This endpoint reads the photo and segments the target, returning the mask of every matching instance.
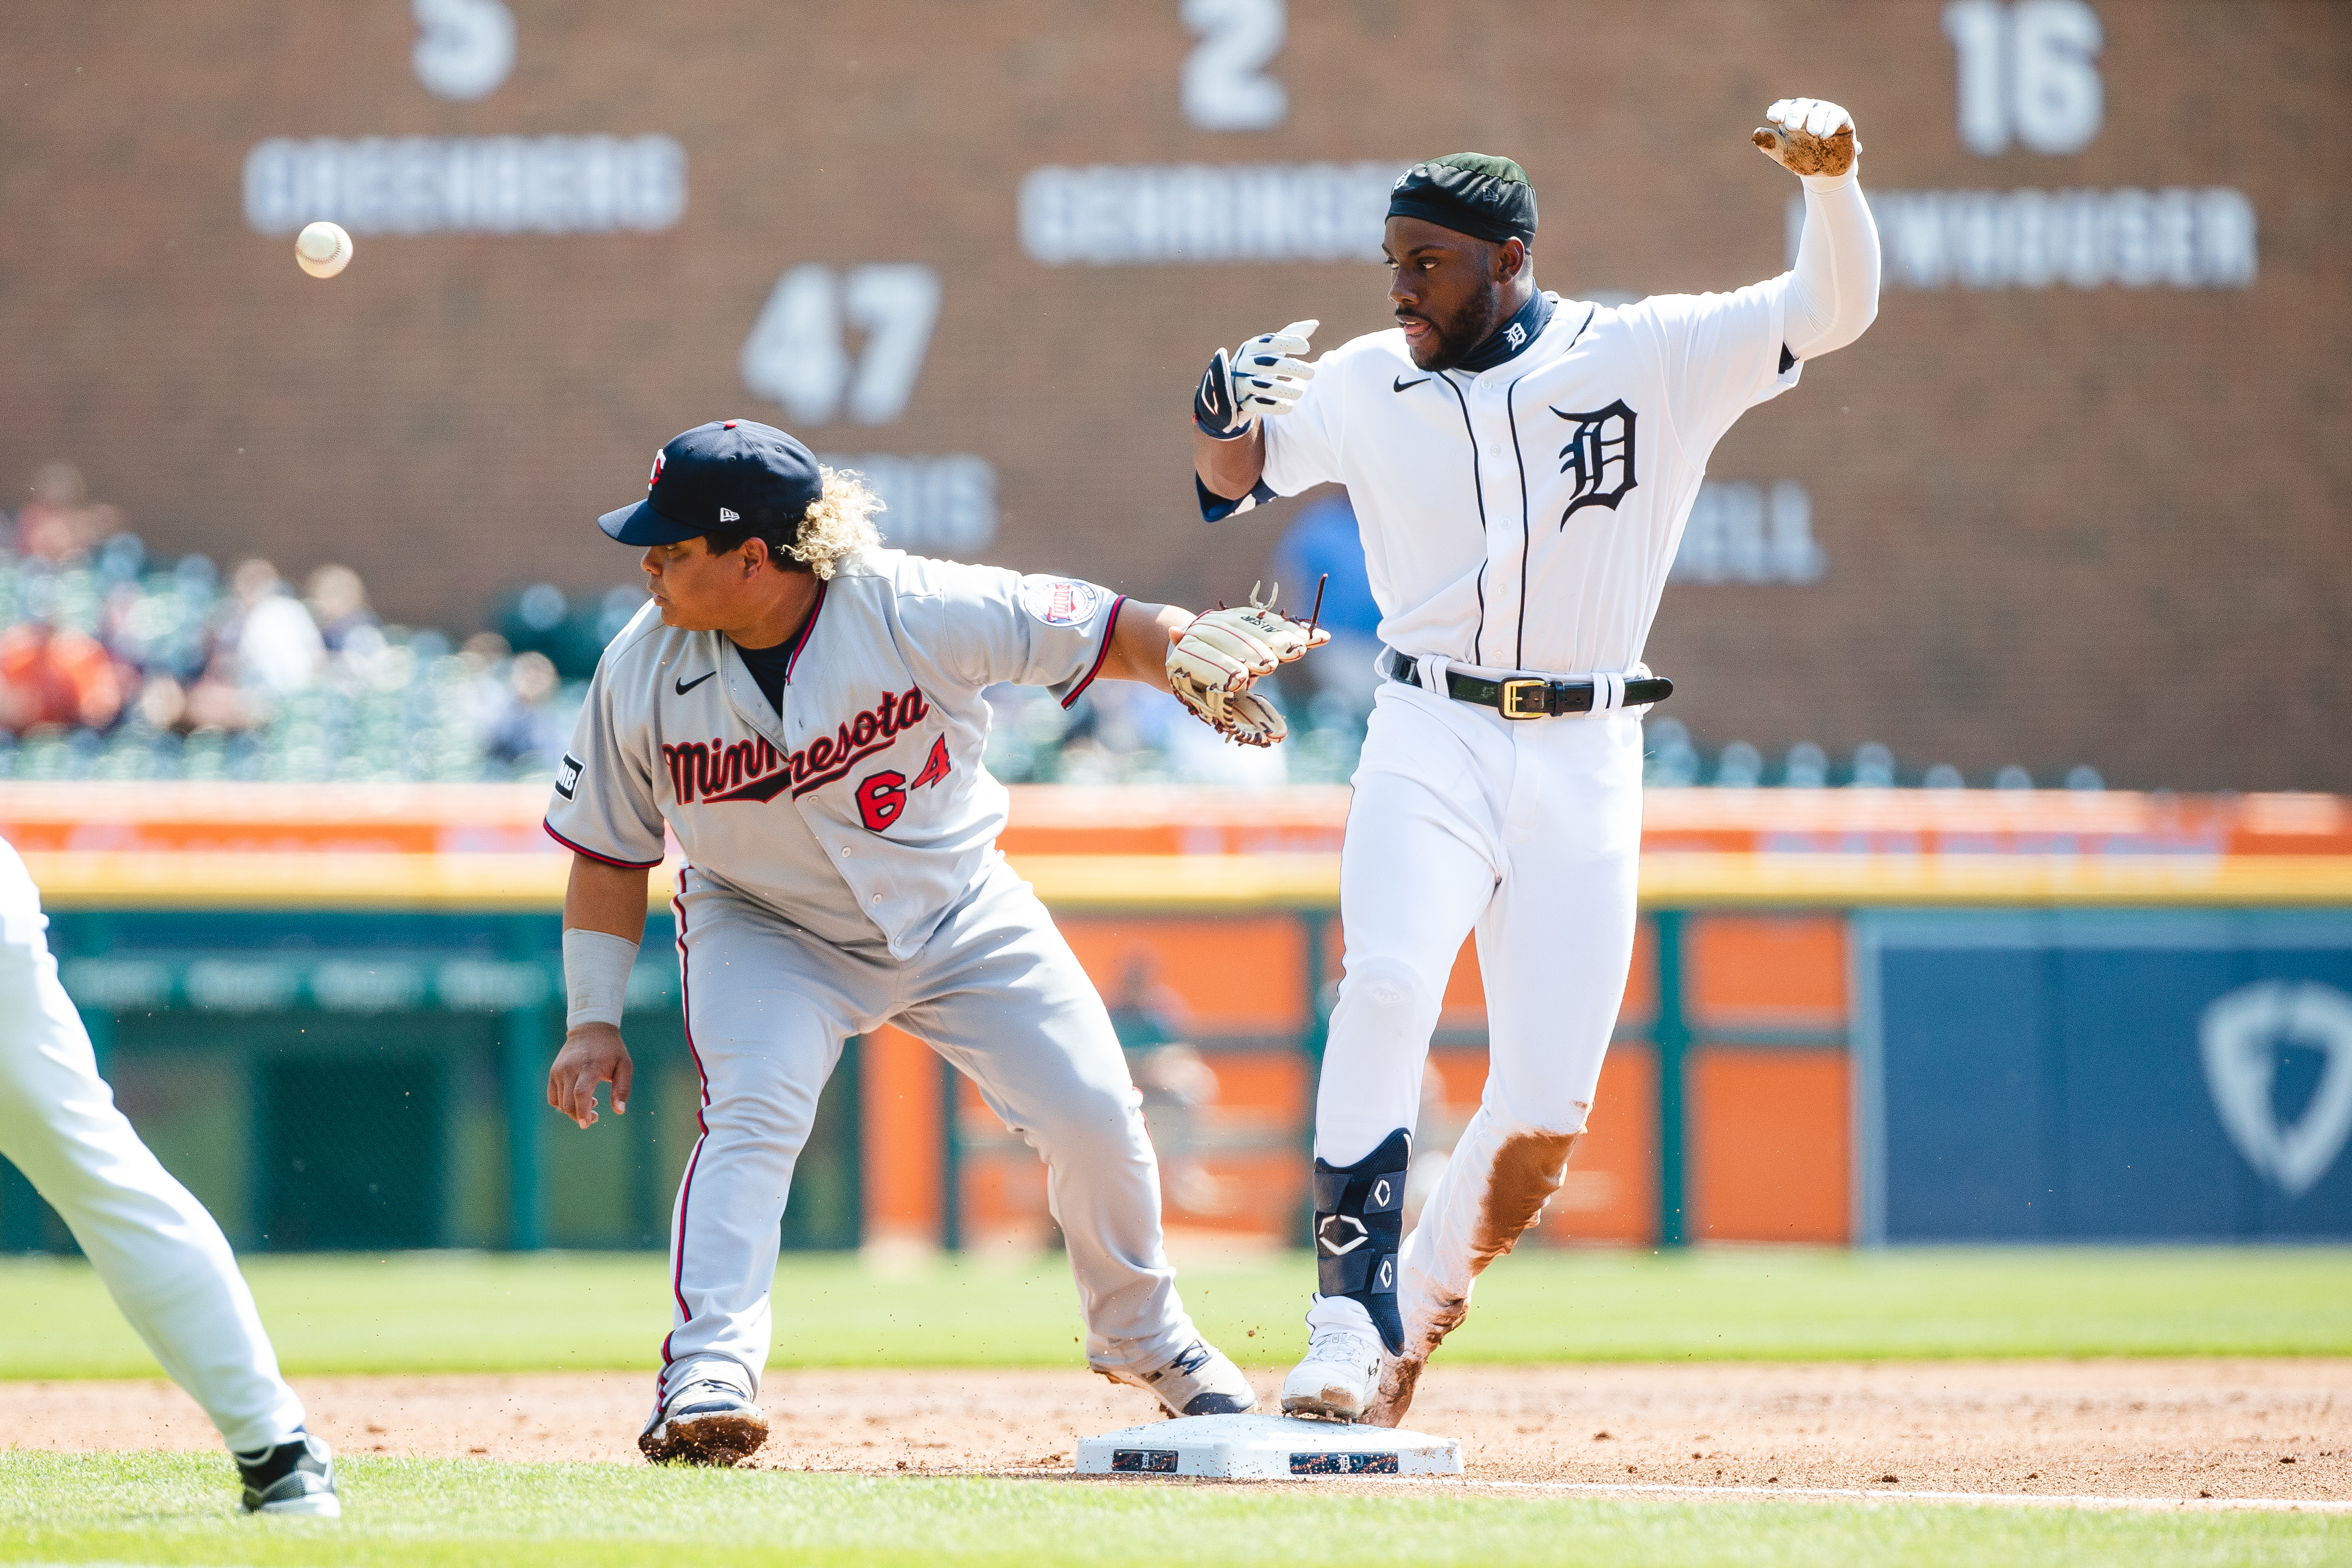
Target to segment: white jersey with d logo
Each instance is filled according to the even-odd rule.
[[[1655,297],[1617,308],[1559,299],[1547,326],[1518,355],[1481,373],[1422,371],[1412,363],[1401,330],[1361,336],[1322,356],[1294,412],[1265,421],[1265,484],[1285,496],[1327,482],[1344,484],[1360,523],[1383,643],[1409,657],[1439,656],[1465,667],[1571,675],[1630,670],[1637,664],[1711,450],[1742,412],[1797,384],[1802,364],[1782,362],[1785,277],[1723,294]]]

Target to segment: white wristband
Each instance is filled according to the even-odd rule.
[[[562,940],[567,1001],[567,1033],[586,1024],[604,1023],[617,1026],[622,1021],[627,983],[640,943],[605,932],[579,929],[565,929]]]

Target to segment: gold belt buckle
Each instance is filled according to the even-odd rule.
[[[1501,683],[1499,710],[1506,719],[1517,721],[1535,720],[1549,716],[1544,706],[1542,694],[1549,683],[1546,679],[1527,678],[1506,679]],[[1532,688],[1537,693],[1537,707],[1524,711],[1519,706],[1520,693]]]

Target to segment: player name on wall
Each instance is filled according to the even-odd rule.
[[[1766,488],[1752,482],[1706,480],[1696,500],[1668,578],[1674,584],[1809,584],[1820,581],[1826,572],[1827,556],[1811,533],[1811,500],[1804,486],[1786,479]]]
[[[244,206],[248,226],[263,234],[292,234],[314,219],[335,221],[352,234],[656,232],[675,226],[687,207],[687,156],[679,142],[666,135],[576,135],[453,137],[272,138],[253,147],[244,166]]]
[[[1866,194],[1881,236],[1885,287],[2042,289],[2062,283],[2082,289],[2105,286],[2215,289],[2251,287],[2257,272],[2256,218],[2251,203],[2242,192],[2227,187],[2144,189],[2018,190],[1871,191]],[[1788,203],[1787,249],[1792,266],[1804,205],[1800,195]]]
[[[874,520],[886,543],[898,549],[968,560],[995,542],[998,525],[996,469],[983,458],[967,453],[928,455],[819,453],[818,459],[824,467],[857,470],[884,504],[884,512]]]
[[[1031,170],[1019,189],[1019,226],[1024,249],[1032,259],[1048,265],[1379,260],[1388,195],[1404,161],[1303,163],[1045,166]]]

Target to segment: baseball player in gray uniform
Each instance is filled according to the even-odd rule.
[[[1643,645],[1712,448],[1743,411],[1795,385],[1804,361],[1852,342],[1874,317],[1879,264],[1875,228],[1860,192],[1853,121],[1837,104],[1802,99],[1776,102],[1751,140],[1803,181],[1806,218],[1791,271],[1727,294],[1654,297],[1616,309],[1538,291],[1533,278],[1535,195],[1517,163],[1463,153],[1412,166],[1395,184],[1383,235],[1397,325],[1304,363],[1312,321],[1218,352],[1195,397],[1198,494],[1210,520],[1328,481],[1345,484],[1359,520],[1385,650],[1341,857],[1344,970],[1318,1092],[1313,1175],[1318,1272],[1307,1354],[1283,1385],[1286,1412],[1395,1425],[1432,1351],[1467,1313],[1475,1277],[1537,1220],[1586,1123],[1633,947],[1642,776],[1641,712],[1672,690],[1642,664]],[[1427,1047],[1454,955],[1474,929],[1487,1002],[1490,1070],[1481,1102],[1410,1237],[1402,1235],[1402,1200]]]
[[[1246,1380],[1190,1322],[1162,1249],[1158,1166],[1108,1012],[1038,899],[996,850],[1009,796],[982,766],[992,683],[1042,684],[1071,704],[1099,677],[1171,687],[1170,664],[1213,667],[1245,710],[1248,681],[1315,640],[1294,622],[1139,604],[1083,581],[920,558],[880,547],[867,515],[877,503],[853,476],[822,469],[798,440],[767,426],[732,419],[688,430],[660,451],[645,500],[600,520],[611,538],[640,547],[653,600],[605,649],[555,784],[546,829],[575,854],[563,913],[569,1034],[549,1076],[550,1102],[588,1128],[601,1082],[625,1110],[632,1067],[617,1025],[645,921],[647,871],[664,858],[666,824],[685,855],[673,905],[688,1044],[700,1079],[699,1131],[676,1200],[671,1237],[672,1323],[641,1448],[651,1458],[731,1464],[765,1440],[758,1396],[772,1334],[770,1292],[793,1166],[845,1037],[895,1021],[952,1061],[1047,1163],[1049,1208],[1064,1231],[1097,1372],[1150,1391],[1179,1415],[1246,1412],[1255,1402]]]

